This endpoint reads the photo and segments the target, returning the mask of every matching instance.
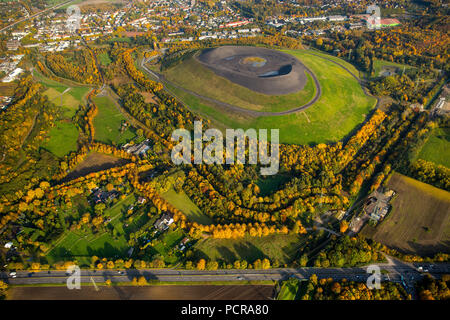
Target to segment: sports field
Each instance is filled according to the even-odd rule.
[[[433,255],[439,252],[449,252],[450,248],[450,193],[414,179],[395,173],[391,178],[388,184],[388,187],[398,193],[392,201],[392,210],[385,219],[375,228],[367,225],[363,228],[362,233],[390,247],[395,248],[404,253],[413,253],[421,255]]]
[[[361,123],[376,103],[376,99],[365,95],[359,83],[349,72],[338,65],[321,57],[337,61],[357,75],[357,70],[352,66],[341,59],[314,51],[304,50],[282,50],[296,57],[312,71],[320,82],[322,93],[317,102],[307,109],[303,111],[281,116],[253,116],[230,111],[223,107],[188,93],[182,89],[169,85],[165,85],[168,89],[184,102],[194,111],[212,120],[213,124],[220,129],[231,128],[251,128],[280,129],[280,143],[313,144],[339,141]],[[209,70],[200,73],[193,58],[167,71],[167,77],[175,82],[196,88],[206,94],[214,95],[215,99],[229,103],[235,102],[246,103],[249,110],[286,110],[293,106],[287,104],[295,101],[294,95],[298,95],[298,105],[312,96],[311,89],[317,90],[309,78],[304,92],[285,95],[284,101],[277,96],[272,102],[269,98],[263,99],[264,95],[250,91],[223,78],[216,76]]]

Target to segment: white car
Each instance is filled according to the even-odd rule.
[[[10,272],[9,276],[13,278],[16,278],[17,277],[17,273],[15,272]]]

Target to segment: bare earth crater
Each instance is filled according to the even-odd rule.
[[[220,76],[225,78],[235,83],[257,92],[269,95],[280,95],[293,93],[302,90],[307,82],[306,71],[305,67],[299,60],[292,56],[275,50],[258,47],[234,46],[225,46],[217,48],[207,49],[197,56],[197,60]]]

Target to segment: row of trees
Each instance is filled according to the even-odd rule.
[[[406,291],[399,283],[387,282],[381,283],[381,289],[372,290],[364,283],[360,282],[348,281],[344,279],[340,281],[335,281],[331,278],[324,278],[319,280],[315,274],[313,274],[306,284],[306,289],[300,296],[300,300],[411,300],[411,296]],[[294,282],[299,280],[290,280]]]

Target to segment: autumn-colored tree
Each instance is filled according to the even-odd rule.
[[[340,226],[340,231],[341,233],[345,233],[347,231],[348,227],[349,226],[347,221],[343,219],[342,221],[341,219]]]
[[[205,270],[206,265],[206,261],[204,259],[200,259],[197,264],[196,268],[198,269],[196,270]]]

